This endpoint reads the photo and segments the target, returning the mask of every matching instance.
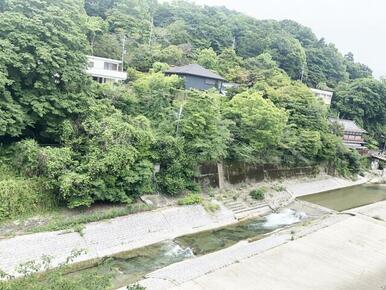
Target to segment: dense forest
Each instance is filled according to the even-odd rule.
[[[343,56],[334,45],[316,37],[310,29],[292,21],[258,20],[221,7],[204,7],[181,1],[162,3],[151,0],[0,0],[0,220],[53,204],[64,204],[71,208],[91,205],[97,201],[129,204],[140,195],[157,191],[172,195],[199,190],[196,180],[199,165],[205,162],[240,161],[255,164],[273,164],[286,167],[318,164],[335,168],[339,174],[349,176],[361,171],[361,156],[342,145],[341,131],[329,125],[328,116],[337,116],[354,120],[369,132],[368,141],[370,146],[377,147],[385,130],[386,118],[386,83],[373,78],[371,68],[355,61],[352,53]],[[184,90],[182,80],[176,76],[166,77],[163,73],[169,66],[197,63],[240,85],[224,96],[215,91]],[[124,84],[98,84],[85,74],[87,55],[124,59],[124,68],[130,77]],[[309,91],[308,87],[335,90],[331,111]],[[154,173],[154,164],[160,164],[160,172]]]

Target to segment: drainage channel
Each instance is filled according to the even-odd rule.
[[[306,218],[306,214],[290,209],[285,209],[278,213],[271,214],[263,218],[248,220],[224,227],[179,237],[173,240],[169,240],[127,252],[117,254],[113,256],[101,259],[86,267],[67,274],[70,277],[76,278],[79,275],[83,275],[89,273],[97,273],[111,277],[111,285],[110,289],[116,289],[136,282],[140,280],[147,274],[172,264],[196,257],[201,256],[221,250],[231,246],[241,241],[252,238],[256,240],[263,238],[268,234],[293,224],[297,223]]]

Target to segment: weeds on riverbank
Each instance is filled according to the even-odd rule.
[[[127,286],[127,290],[146,290],[146,288],[138,284],[135,284]]]
[[[40,212],[48,212],[57,208],[57,202],[49,193],[45,186],[45,180],[37,177],[31,178],[23,177],[25,178],[18,177],[12,169],[4,164],[0,161],[0,222],[10,219],[26,216]]]
[[[208,212],[211,213],[213,213],[219,210],[220,209],[220,205],[211,201],[204,201],[203,204],[204,209]]]
[[[76,229],[80,228],[80,226],[88,223],[111,219],[114,218],[131,214],[147,211],[153,209],[149,206],[144,204],[135,204],[133,205],[128,205],[127,207],[109,210],[104,212],[95,212],[91,214],[87,214],[76,216],[64,218],[59,216],[45,225],[36,227],[31,230],[32,233],[70,229]]]
[[[178,200],[178,204],[181,205],[190,205],[201,204],[203,200],[201,195],[200,195],[196,193],[192,193]]]
[[[52,263],[52,257],[46,256],[42,257],[41,261],[32,261],[19,265],[17,272],[25,276],[18,278],[3,272],[0,278],[8,279],[5,281],[0,281],[0,290],[16,290],[25,289],[32,290],[55,289],[66,289],[87,290],[91,289],[96,290],[104,290],[109,288],[111,284],[111,274],[102,274],[96,271],[90,271],[76,276],[69,274],[68,268],[70,263],[76,258],[84,253],[84,250],[76,250],[62,263],[56,269],[51,269]]]
[[[212,202],[214,201],[204,199],[200,194],[195,193],[191,193],[186,196],[182,198],[177,201],[178,205],[184,206],[189,205],[196,205],[201,204],[207,212],[212,213],[213,213],[220,209],[220,206],[216,203]]]
[[[83,228],[85,224],[114,218],[131,214],[133,214],[154,209],[155,208],[142,203],[138,203],[122,207],[98,208],[87,209],[83,211],[75,210],[57,209],[38,216],[34,215],[25,216],[25,217],[13,220],[3,221],[0,225],[0,237],[7,238],[16,235],[35,233],[49,231],[65,230],[78,232],[80,233],[79,229]]]
[[[249,194],[251,197],[252,198],[256,200],[263,200],[266,192],[267,192],[267,189],[262,187],[251,191]]]

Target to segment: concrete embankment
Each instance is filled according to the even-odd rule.
[[[368,177],[359,177],[358,180],[354,181],[337,177],[324,176],[324,177],[315,180],[311,180],[303,182],[298,182],[291,180],[284,183],[287,190],[295,197],[306,195],[314,194],[322,192],[334,190],[343,188],[353,186],[364,184],[368,182]]]
[[[53,257],[52,266],[62,263],[71,255],[74,250],[85,250],[86,252],[73,261],[78,262],[106,256],[142,247],[179,236],[228,225],[237,222],[232,212],[222,206],[220,210],[213,214],[206,212],[202,206],[189,206],[187,207],[180,207],[166,208],[150,212],[131,215],[110,220],[87,224],[81,233],[64,231],[50,232],[19,236],[10,239],[0,240],[0,270],[10,274],[17,274],[15,271],[16,267],[29,261],[39,261],[44,255]],[[289,184],[288,187],[292,194],[296,196],[303,194],[334,189],[339,187],[355,185],[351,182],[333,178],[326,178],[322,180],[306,181]]]
[[[228,290],[241,289],[245,290],[268,289],[277,290],[340,289],[373,290],[386,288],[386,222],[367,216],[375,213],[385,215],[386,209],[386,201],[358,209],[358,216],[342,215],[331,215],[324,219],[315,221],[315,224],[305,225],[301,228],[292,228],[290,232],[283,232],[263,240],[250,243],[241,244],[213,254],[175,264],[147,275],[145,280],[139,282],[149,290]]]
[[[74,250],[83,250],[87,251],[73,262],[79,262],[123,252],[187,234],[219,227],[236,222],[232,212],[223,207],[214,214],[210,214],[204,210],[202,206],[188,206],[169,208],[155,211],[136,214],[105,221],[87,224],[81,234],[76,232],[59,231],[20,236],[0,241],[0,269],[6,273],[17,275],[15,271],[16,267],[29,261],[39,262],[44,255],[53,256],[52,267],[64,262],[70,256]]]

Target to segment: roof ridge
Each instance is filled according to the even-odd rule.
[[[167,71],[165,72],[169,74],[174,74],[189,75],[205,77],[207,78],[221,80],[225,81],[225,79],[221,76],[217,74],[217,73],[205,68],[197,63],[192,63],[194,64],[190,64],[182,66],[177,66],[173,67]]]

